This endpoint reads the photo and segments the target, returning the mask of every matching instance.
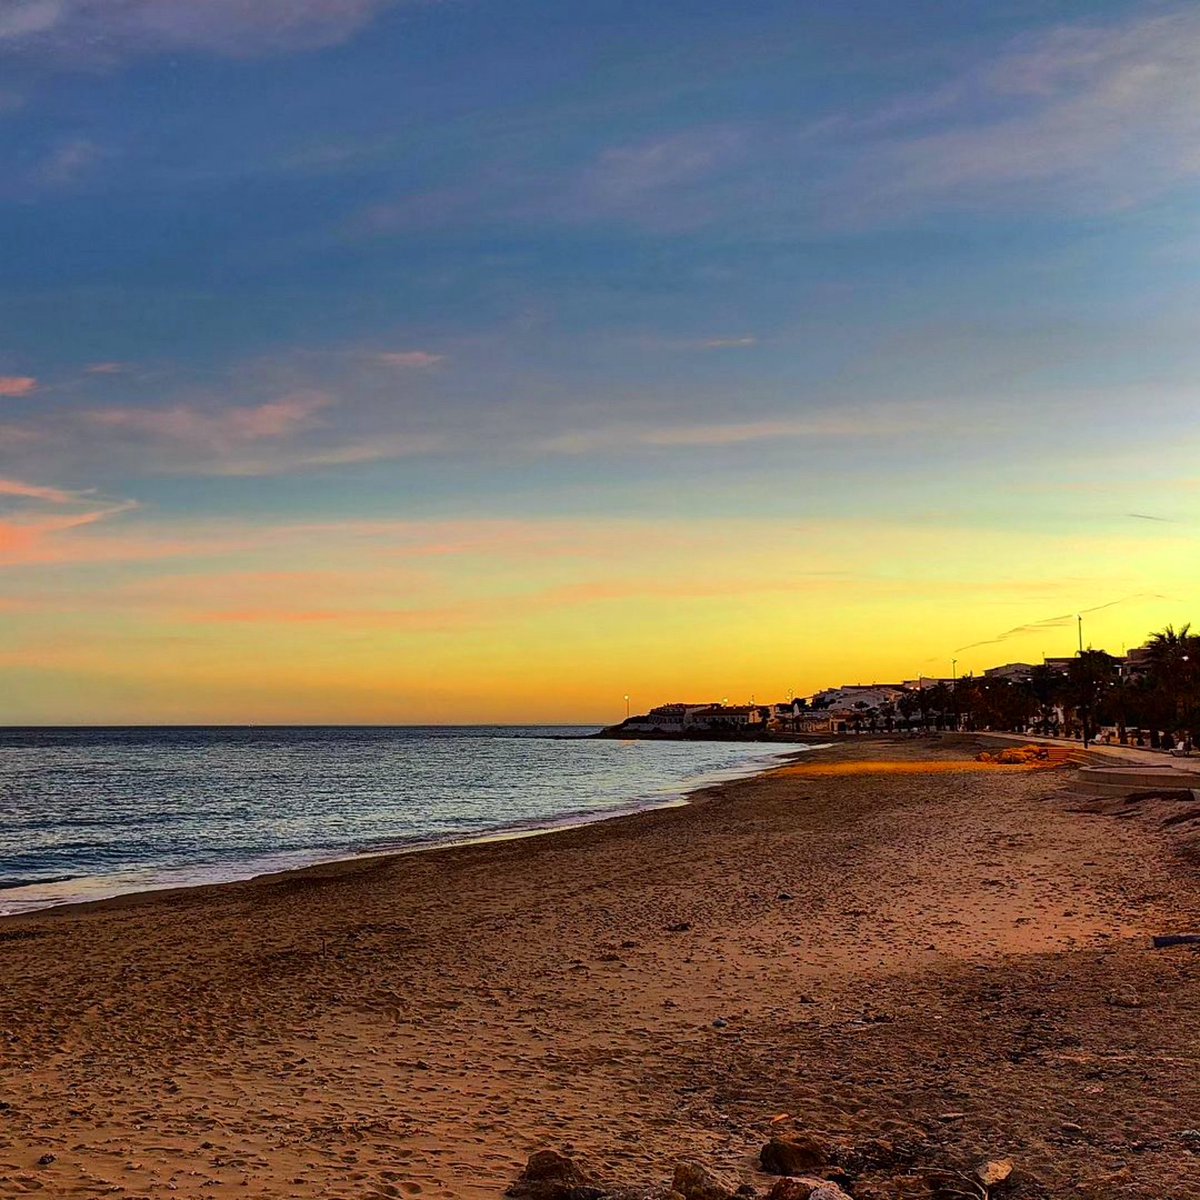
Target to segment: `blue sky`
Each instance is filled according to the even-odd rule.
[[[1197,504],[1196,182],[1200,171],[1200,13],[1192,5],[1112,3],[498,3],[476,0],[0,0],[0,217],[0,518],[15,530],[0,597],[43,608],[43,625],[14,635],[24,648],[54,636],[44,576],[53,562],[55,603],[88,611],[96,591],[162,568],[154,549],[198,534],[376,521],[639,521],[779,523],[779,537],[834,519],[919,539],[942,530],[950,563],[972,536],[1028,538],[1024,604],[1038,620],[1072,533],[1154,551],[1142,591],[1173,597],[1130,621],[1185,614]],[[1132,581],[1085,573],[1088,592],[1068,604],[1119,599]],[[63,575],[105,538],[106,580]],[[905,574],[878,561],[860,564],[865,580]],[[183,556],[177,570],[204,574],[214,558]],[[908,573],[917,600],[931,567]]]

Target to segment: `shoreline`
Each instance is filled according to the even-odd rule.
[[[545,836],[694,803],[704,793],[770,772],[825,746],[813,743],[801,749],[778,750],[771,765],[748,761],[744,767],[710,772],[704,780],[684,789],[670,788],[662,797],[631,800],[605,810],[584,813],[576,812],[510,827],[501,826],[474,836],[450,835],[443,839],[424,839],[369,848],[330,852],[328,856],[319,851],[310,852],[316,856],[295,865],[261,869],[251,864],[269,862],[271,855],[243,861],[250,874],[242,874],[238,865],[228,868],[236,873],[223,878],[198,878],[193,882],[149,882],[86,898],[46,902],[8,912],[3,911],[6,900],[27,887],[44,887],[95,880],[97,891],[107,891],[103,876],[77,876],[0,889],[0,932],[7,923],[38,915],[118,905],[122,900],[148,896],[169,896],[196,891],[278,880],[343,864],[351,864]],[[159,875],[170,873],[203,875],[207,867],[199,863],[195,867],[159,868]],[[310,853],[296,850],[297,856]]]
[[[0,1196],[129,1194],[150,1197],[290,1196],[300,1200],[482,1200],[502,1194],[533,1150],[564,1149],[612,1187],[661,1188],[685,1159],[767,1192],[756,1154],[770,1135],[795,1130],[851,1154],[854,1200],[893,1200],[911,1172],[1010,1157],[1016,1166],[1013,1200],[1200,1198],[1200,1161],[1181,1132],[1200,1126],[1200,1052],[1190,1034],[1200,1005],[1200,956],[1188,944],[1153,950],[1152,936],[1200,928],[1200,886],[1175,840],[1194,823],[1189,809],[1090,806],[1061,793],[1067,769],[977,768],[974,737],[936,743],[865,742],[695,792],[690,802],[532,837],[343,862],[246,882],[136,895],[21,915],[0,925]]]

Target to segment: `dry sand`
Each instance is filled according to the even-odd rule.
[[[1151,950],[1147,935],[1200,929],[1196,873],[1179,851],[1176,824],[1084,812],[1058,797],[1061,771],[944,769],[973,752],[966,738],[931,744],[879,740],[821,753],[820,762],[858,764],[843,772],[783,771],[713,790],[695,804],[532,839],[340,865],[244,884],[138,897],[0,922],[0,1195],[264,1197],[497,1196],[532,1149],[571,1146],[616,1183],[661,1184],[679,1157],[692,1157],[763,1188],[754,1158],[769,1129],[793,1127],[860,1140],[906,1129],[953,1157],[1012,1156],[1023,1176],[1017,1196],[1184,1199],[1200,1195],[1200,1073],[1200,953],[1191,947]],[[935,772],[873,768],[882,761],[942,764]]]

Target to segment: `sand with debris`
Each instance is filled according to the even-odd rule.
[[[1200,1198],[1200,952],[1190,946],[1152,950],[1150,935],[1200,929],[1200,889],[1179,835],[1195,822],[1186,812],[1097,811],[1060,795],[1065,771],[972,767],[970,738],[932,743],[877,739],[814,754],[810,762],[706,792],[694,804],[535,838],[341,864],[248,883],[149,895],[0,921],[0,1195],[354,1198],[500,1195],[532,1149],[569,1147],[615,1184],[664,1184],[678,1158],[693,1158],[764,1189],[755,1155],[769,1133],[802,1128],[830,1141],[920,1135],[950,1162],[1005,1155],[1019,1166],[1018,1196]]]

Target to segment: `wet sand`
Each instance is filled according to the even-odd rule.
[[[790,767],[703,793],[696,803],[534,838],[332,865],[250,883],[140,896],[0,921],[0,1195],[273,1197],[498,1196],[532,1149],[569,1147],[615,1184],[662,1185],[678,1158],[694,1158],[763,1189],[755,1154],[770,1131],[798,1127],[829,1141],[918,1135],[951,1160],[1009,1156],[1020,1169],[1015,1196],[1188,1199],[1200,1194],[1200,1022],[1200,954],[1191,946],[1152,950],[1150,935],[1200,929],[1200,887],[1178,837],[1188,820],[1096,811],[1060,796],[1063,772],[969,768],[970,738],[932,743],[870,740],[819,754],[836,771]],[[883,1185],[883,1172],[859,1180],[862,1194]]]

